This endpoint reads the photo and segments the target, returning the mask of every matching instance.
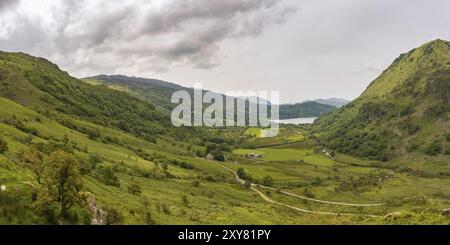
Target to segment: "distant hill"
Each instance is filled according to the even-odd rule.
[[[120,75],[99,75],[82,79],[85,82],[96,85],[104,85],[113,89],[126,92],[133,96],[151,103],[164,110],[170,111],[177,105],[171,103],[171,97],[174,92],[181,90],[186,91],[193,95],[194,89],[185,87],[176,84],[160,80],[143,78],[131,77]],[[313,101],[304,103],[290,104],[286,104],[280,105],[280,119],[285,119],[303,117],[317,117],[336,109],[336,107],[328,105],[326,103],[330,104],[334,103],[341,104],[345,102],[343,99],[327,99],[325,100],[319,100],[324,103]],[[241,97],[237,99],[246,99]],[[272,104],[269,100],[267,103]]]
[[[289,104],[284,104],[280,105],[280,119],[287,119],[305,117],[317,117],[329,112],[330,112],[336,109],[336,107],[335,106],[327,105],[315,102],[303,102],[305,103]]]
[[[180,90],[184,90],[193,93],[193,89],[180,86],[176,84],[160,80],[154,79],[131,77],[120,75],[100,75],[82,79],[84,81],[94,85],[102,84],[110,88],[117,90],[126,92],[133,96],[145,101],[149,102],[164,110],[172,110],[176,105],[171,103],[171,97],[173,93]]]
[[[326,105],[329,105],[340,108],[341,107],[351,102],[351,101],[345,99],[339,98],[329,98],[327,99],[320,99],[312,100],[312,102],[315,102]],[[306,101],[309,102],[311,101]]]
[[[320,117],[315,123],[312,131],[323,145],[341,152],[374,159],[383,160],[397,158],[409,161],[436,159],[449,163],[450,143],[450,43],[442,40],[438,40],[427,43],[405,54],[400,55],[382,74],[371,83],[361,96],[349,104],[329,114]]]

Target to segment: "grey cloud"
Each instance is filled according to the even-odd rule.
[[[21,0],[1,0],[0,3],[0,11],[2,11],[2,10],[7,8],[11,6],[17,5],[20,1]]]
[[[268,8],[272,7],[277,3],[281,1],[277,0],[236,0],[232,1],[222,0],[190,0],[186,1],[173,1],[168,5],[159,13],[150,13],[147,18],[147,24],[144,28],[144,31],[152,33],[163,31],[171,30],[175,28],[180,28],[181,24],[187,21],[192,20],[202,21],[210,19],[221,19],[225,21],[228,21],[234,18],[238,15],[242,15],[263,8]]]
[[[288,16],[290,7],[283,5],[284,0],[192,0],[180,1],[174,0],[164,3],[158,8],[152,6],[151,2],[125,1],[110,0],[106,1],[65,1],[61,0],[58,5],[49,7],[49,17],[53,26],[44,26],[43,21],[36,20],[29,16],[16,16],[14,30],[7,40],[0,41],[0,48],[9,45],[9,49],[26,48],[25,50],[48,57],[55,57],[68,66],[81,70],[75,72],[84,73],[89,73],[90,67],[98,67],[100,64],[91,64],[94,60],[103,64],[104,72],[114,72],[115,68],[124,65],[123,60],[133,59],[137,61],[148,61],[159,63],[153,66],[149,64],[142,64],[146,69],[160,71],[169,70],[172,66],[185,65],[202,69],[208,69],[221,64],[221,43],[227,39],[259,35],[267,25],[280,23]],[[33,37],[23,31],[25,30],[40,34]],[[102,60],[101,57],[113,57],[118,60]],[[0,2],[4,5],[14,0],[8,0]],[[131,62],[127,63],[131,66],[141,65]],[[17,40],[21,40],[18,45],[13,43]],[[82,57],[91,55],[96,57]]]
[[[57,5],[49,7],[49,16],[52,26],[45,26],[47,22],[34,19],[30,15],[15,16],[13,30],[7,40],[0,40],[1,48],[6,46],[10,49],[19,49],[48,57],[64,58],[63,62],[70,66],[70,62],[77,63],[76,68],[85,71],[94,65],[88,61],[95,60],[103,64],[105,72],[114,72],[114,68],[125,65],[121,61],[131,57],[136,60],[149,60],[159,63],[153,68],[158,71],[167,70],[176,65],[184,65],[207,70],[220,64],[220,54],[221,42],[230,38],[239,38],[259,35],[268,24],[276,24],[288,16],[287,8],[281,3],[285,0],[205,0],[168,1],[157,9],[148,2],[106,0],[105,1],[59,1]],[[0,1],[0,8],[17,1],[13,0]],[[100,60],[106,56],[113,56],[119,60]],[[145,64],[146,69],[153,70],[151,65]],[[92,55],[97,57],[80,57],[86,55]],[[166,70],[160,67],[166,65]]]

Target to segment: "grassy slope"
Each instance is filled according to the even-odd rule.
[[[445,138],[450,128],[450,80],[450,45],[447,41],[438,40],[426,44],[406,54],[402,55],[376,79],[358,99],[338,110],[322,117],[316,122],[313,131],[322,143],[341,152],[377,159],[402,160],[406,162],[449,162],[449,157],[445,154],[450,145]],[[435,154],[425,154],[435,140],[440,146],[440,151]]]

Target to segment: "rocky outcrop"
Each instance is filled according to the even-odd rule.
[[[445,216],[450,216],[450,208],[446,208],[448,209],[444,209],[442,212],[442,215]]]
[[[91,193],[84,193],[86,203],[90,211],[91,215],[91,225],[105,225],[106,223],[106,215],[107,215],[105,211],[99,207],[98,208],[97,202],[95,196]]]

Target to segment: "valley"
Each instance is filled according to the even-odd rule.
[[[20,53],[0,53],[0,216],[0,224],[275,224],[450,224],[449,216],[443,210],[450,208],[450,160],[447,149],[449,145],[448,72],[450,46],[447,42],[438,40],[402,56],[355,101],[320,117],[313,125],[282,125],[278,137],[261,138],[260,128],[240,127],[175,127],[171,125],[166,95],[172,90],[157,90],[158,98],[146,92],[157,88],[146,86],[138,94],[132,84],[127,90],[122,86],[106,84],[93,78],[81,80],[72,77],[47,60]],[[413,101],[411,93],[421,100]]]

